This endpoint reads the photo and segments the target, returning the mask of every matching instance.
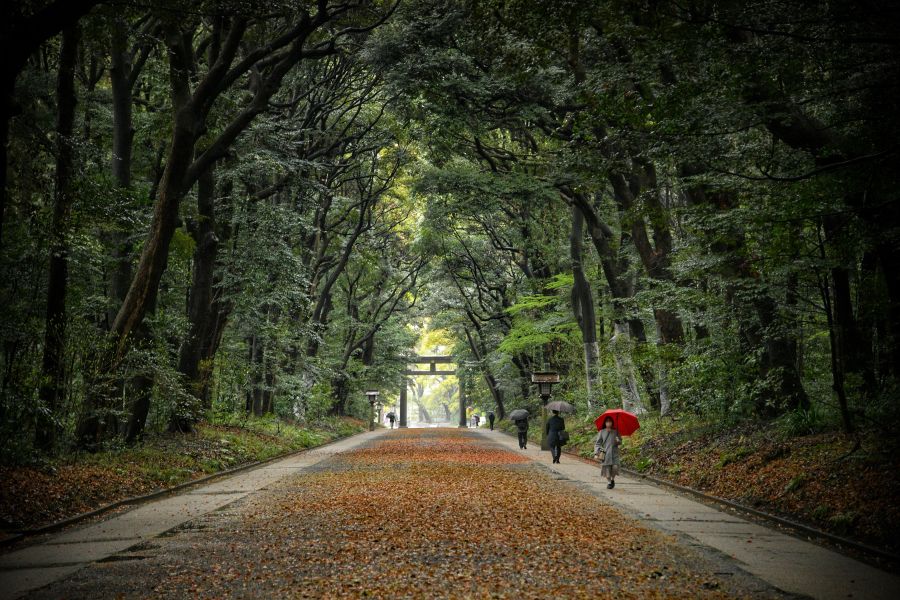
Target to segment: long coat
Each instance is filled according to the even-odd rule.
[[[607,453],[601,467],[601,476],[614,477],[618,472],[621,464],[619,450],[619,446],[623,441],[617,430],[613,429],[608,431],[604,428],[599,431],[594,441],[594,450],[595,454],[599,453],[602,449]]]
[[[524,418],[522,419],[516,419],[514,422],[516,426],[519,433],[527,433],[529,426],[528,420]]]
[[[565,423],[562,417],[554,414],[547,422],[546,428],[548,445],[553,446],[559,446],[558,432],[565,430]]]

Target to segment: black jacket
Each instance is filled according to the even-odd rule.
[[[554,414],[547,422],[546,430],[547,434],[547,441],[550,446],[554,446],[559,445],[558,436],[558,432],[565,430],[565,421],[559,416]]]
[[[528,431],[529,424],[527,419],[518,419],[514,421],[516,425],[518,432],[524,433]]]

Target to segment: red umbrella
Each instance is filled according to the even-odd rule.
[[[634,433],[639,427],[638,418],[633,414],[621,409],[609,409],[602,414],[594,421],[598,431],[603,429],[605,420],[607,416],[613,418],[614,427],[621,436],[628,436]]]

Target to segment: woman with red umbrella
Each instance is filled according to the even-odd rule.
[[[635,415],[621,409],[611,409],[606,411],[595,420],[595,424],[599,432],[595,440],[595,451],[594,456],[602,463],[601,474],[608,479],[608,489],[612,489],[615,485],[614,479],[619,470],[620,465],[619,452],[619,446],[622,441],[622,436],[629,436],[639,428],[639,422]]]
[[[613,417],[607,415],[603,421],[603,427],[598,433],[594,441],[594,457],[601,461],[601,476],[607,477],[608,483],[607,488],[612,489],[615,485],[615,477],[618,473],[620,465],[619,450],[619,446],[622,442],[622,439],[615,427],[614,421]]]

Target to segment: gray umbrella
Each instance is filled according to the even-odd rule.
[[[546,409],[551,411],[554,410],[561,412],[569,413],[573,413],[575,410],[573,406],[567,402],[558,400],[558,401],[549,402],[546,406]]]
[[[511,420],[526,419],[529,417],[529,412],[525,409],[515,409],[509,413],[509,417]]]

